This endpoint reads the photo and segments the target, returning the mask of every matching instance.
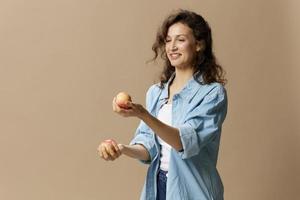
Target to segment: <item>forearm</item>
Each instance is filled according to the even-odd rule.
[[[140,144],[135,144],[137,145],[122,145],[121,150],[122,153],[130,157],[141,160],[146,161],[150,160],[150,156],[147,150],[144,146]]]
[[[171,146],[176,150],[179,151],[183,149],[182,144],[180,138],[179,130],[162,122],[150,114],[150,113],[147,112],[140,116],[140,119],[144,121],[157,135]]]

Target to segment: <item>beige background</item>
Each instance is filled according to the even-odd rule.
[[[151,47],[156,31],[162,20],[171,10],[178,8],[191,9],[203,15],[212,27],[216,56],[227,72],[229,105],[228,115],[224,125],[218,167],[225,186],[225,200],[278,200],[299,198],[300,180],[300,93],[299,68],[300,36],[299,18],[300,3],[296,0],[240,0],[156,1],[62,0],[42,1],[34,0],[20,1],[1,0],[0,6],[0,200],[93,200],[138,199],[147,167],[134,160],[124,157],[114,162],[105,162],[98,158],[96,148],[101,140],[112,137],[122,143],[129,142],[138,123],[136,118],[125,119],[114,114],[111,108],[111,101],[114,95],[123,90],[129,92],[136,102],[144,103],[146,89],[154,82],[161,68],[159,64],[145,62],[152,57]]]

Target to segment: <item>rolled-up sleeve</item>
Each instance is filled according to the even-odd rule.
[[[150,132],[146,126],[148,126],[141,121],[136,131],[134,138],[131,140],[130,145],[140,144],[144,146],[147,150],[150,156],[150,159],[146,161],[144,160],[139,160],[143,163],[146,164],[150,164],[152,160],[153,160],[157,153],[157,151],[154,140],[153,136]]]
[[[186,118],[183,123],[176,126],[178,128],[183,149],[182,151],[178,152],[182,159],[190,158],[191,157],[197,155],[204,146],[214,139],[217,135],[221,133],[221,127],[226,115],[227,111],[227,97],[226,92],[222,85],[213,89],[210,93],[205,96],[203,100],[198,100],[202,102],[200,102],[188,113]]]
[[[150,156],[150,159],[146,161],[144,160],[140,160],[142,163],[146,164],[150,164],[154,159],[158,152],[156,146],[153,132],[151,130],[143,121],[140,121],[140,123],[136,130],[134,138],[131,140],[130,145],[139,144],[143,145],[147,150]],[[149,88],[146,94],[146,109],[150,112],[153,102],[152,103],[153,88],[154,90],[156,86],[154,84],[153,86]]]

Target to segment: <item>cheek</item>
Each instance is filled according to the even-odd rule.
[[[178,44],[178,47],[182,50],[187,51],[185,50],[189,49],[189,44],[187,43],[180,43],[182,44]]]
[[[194,46],[187,46],[185,49],[185,57],[184,55],[186,62],[191,63],[192,63],[195,58],[196,54],[196,50],[192,47]]]
[[[186,45],[184,48],[184,53],[186,58],[189,60],[193,59],[193,57],[194,57],[196,52],[194,48],[190,45]]]
[[[194,48],[191,44],[185,43],[181,45],[181,49],[186,52],[189,53],[190,53],[194,52]]]

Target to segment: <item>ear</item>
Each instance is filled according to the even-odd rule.
[[[197,52],[202,51],[205,49],[205,44],[204,40],[200,40],[202,41],[197,41],[196,44],[196,50]]]

